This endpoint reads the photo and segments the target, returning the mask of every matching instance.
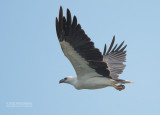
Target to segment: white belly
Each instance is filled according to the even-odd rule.
[[[114,80],[108,78],[102,77],[92,77],[94,78],[90,78],[86,80],[79,80],[77,81],[77,85],[74,87],[77,89],[96,89],[103,88],[108,86],[112,86],[114,84]]]

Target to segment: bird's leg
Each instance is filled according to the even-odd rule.
[[[126,88],[125,87],[125,86],[121,84],[119,85],[113,85],[114,88],[120,91]]]

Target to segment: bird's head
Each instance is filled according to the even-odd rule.
[[[76,77],[68,76],[64,78],[59,81],[59,83],[66,83],[74,85],[76,81]]]

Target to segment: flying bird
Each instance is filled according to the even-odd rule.
[[[59,14],[59,18],[56,17],[56,30],[59,42],[62,50],[65,56],[68,58],[76,72],[77,77],[69,76],[66,77],[60,80],[59,83],[67,83],[72,85],[77,89],[98,89],[110,86],[120,91],[126,88],[123,84],[131,83],[133,82],[117,78],[123,71],[126,65],[122,63],[126,61],[126,54],[125,47],[126,49],[127,45],[125,45],[123,47],[124,41],[119,45],[118,44],[114,45],[115,40],[115,36],[113,36],[113,38],[108,50],[106,45],[105,43],[103,55],[98,49],[94,47],[94,44],[86,34],[79,24],[77,23],[77,19],[75,15],[72,20],[71,14],[69,9],[67,9],[67,17],[63,16],[63,11],[62,7],[60,7]]]

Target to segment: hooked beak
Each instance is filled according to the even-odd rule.
[[[60,83],[64,83],[64,81],[66,80],[62,79],[58,82]]]

